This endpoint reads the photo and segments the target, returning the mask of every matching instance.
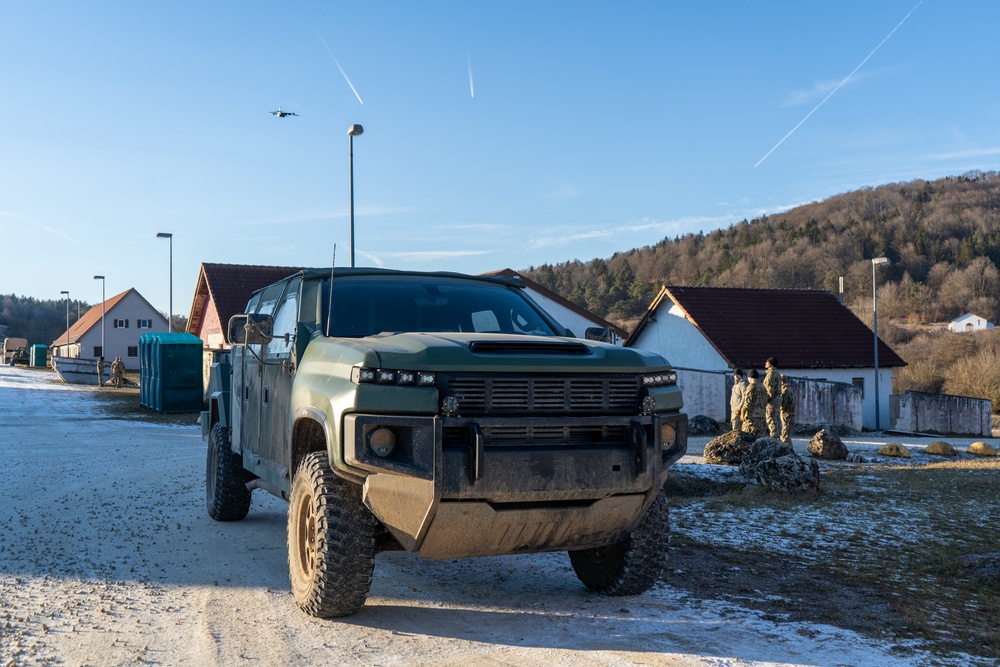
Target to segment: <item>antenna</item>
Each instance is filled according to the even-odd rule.
[[[331,272],[329,289],[328,310],[326,333],[326,337],[330,337],[332,315],[333,301],[334,270],[336,253],[336,244],[334,244],[333,255],[331,266]]]

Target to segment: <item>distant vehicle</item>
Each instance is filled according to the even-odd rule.
[[[276,116],[280,118],[288,116],[297,116],[298,114],[294,112],[283,111],[279,105],[278,110],[270,112],[271,114]]]
[[[2,363],[7,364],[12,364],[12,358],[19,348],[27,348],[29,342],[24,338],[12,337],[4,338],[2,350]]]

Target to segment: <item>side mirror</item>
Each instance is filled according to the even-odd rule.
[[[232,317],[229,322],[227,338],[233,346],[242,346],[258,344],[265,344],[271,341],[273,337],[273,319],[270,315],[256,314],[240,314]]]

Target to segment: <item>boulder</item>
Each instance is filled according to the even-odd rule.
[[[723,434],[729,429],[727,424],[725,427],[715,420],[705,415],[696,415],[688,420],[688,435],[701,435],[718,436]]]
[[[997,449],[986,442],[979,441],[971,444],[967,449],[968,453],[978,456],[984,456],[993,457],[997,456]]]
[[[891,457],[910,458],[911,456],[910,450],[898,442],[887,442],[880,447],[877,451],[877,454]]]
[[[755,440],[757,436],[741,431],[730,431],[706,443],[703,455],[705,462],[732,465],[739,465],[746,451]]]
[[[809,442],[807,446],[807,450],[812,456],[826,460],[846,460],[848,455],[848,450],[841,440],[837,435],[827,432],[825,429],[818,432]]]
[[[936,441],[929,444],[925,449],[925,453],[930,455],[954,457],[958,454],[957,450],[949,443],[944,441]]]
[[[806,487],[818,488],[819,470],[815,461],[808,461],[795,454],[791,445],[769,437],[763,437],[756,440],[746,452],[740,465],[740,471],[742,475],[767,488],[778,491],[787,491],[800,489]]]

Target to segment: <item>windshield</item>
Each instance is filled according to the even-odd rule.
[[[360,337],[388,333],[413,332],[451,332],[506,333],[551,336],[557,334],[532,303],[515,290],[487,283],[465,283],[432,279],[416,280],[411,278],[404,281],[378,279],[364,280],[334,280],[333,311],[330,323],[330,335],[338,337]],[[327,280],[323,291],[324,329],[330,300]]]

